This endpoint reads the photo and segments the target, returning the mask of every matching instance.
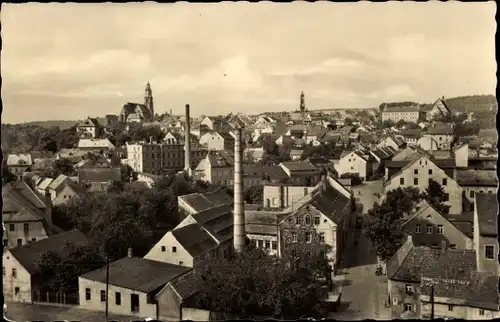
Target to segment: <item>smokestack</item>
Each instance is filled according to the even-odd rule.
[[[172,109],[170,109],[170,116],[174,115],[172,113]]]
[[[233,239],[235,251],[240,252],[244,249],[246,237],[245,234],[245,224],[244,205],[243,198],[244,184],[243,180],[242,157],[242,132],[241,128],[237,128],[235,132],[234,163],[235,168],[234,172],[234,234]]]
[[[51,234],[53,229],[52,216],[53,207],[51,195],[49,191],[46,191],[45,193],[46,209],[45,207],[46,218],[48,226],[49,232],[47,233]]]
[[[185,109],[185,164],[184,168],[188,173],[188,175],[191,175],[191,151],[190,130],[190,108],[189,104],[186,104]]]

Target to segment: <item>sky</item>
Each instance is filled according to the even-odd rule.
[[[145,85],[149,80],[153,91],[156,113],[183,113],[184,105],[190,103],[192,115],[210,115],[240,112],[254,114],[269,111],[298,110],[301,90],[305,93],[306,106],[309,110],[339,108],[376,108],[381,102],[406,101],[431,102],[440,97],[495,93],[496,83],[495,34],[496,3],[427,2],[357,3],[298,2],[290,3],[235,3],[193,4],[179,2],[171,4],[144,3],[58,4],[2,4],[1,16],[3,45],[1,56],[3,123],[51,120],[75,120],[118,113],[126,102],[143,103]]]

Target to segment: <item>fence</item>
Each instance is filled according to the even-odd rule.
[[[32,299],[33,303],[40,303],[68,305],[79,305],[79,297],[78,293],[56,292],[48,292],[32,291]]]

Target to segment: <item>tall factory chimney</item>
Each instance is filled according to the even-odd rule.
[[[185,109],[185,163],[184,170],[187,171],[190,176],[192,175],[191,164],[191,148],[190,127],[190,108],[189,104],[186,104]]]
[[[237,128],[235,135],[234,171],[234,226],[234,237],[233,235],[234,248],[236,252],[240,252],[244,249],[246,240],[245,229],[245,220],[243,195],[244,187],[242,161],[242,128]]]

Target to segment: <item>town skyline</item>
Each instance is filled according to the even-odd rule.
[[[359,3],[347,4],[325,3],[296,3],[286,6],[271,3],[169,4],[31,4],[3,5],[2,9],[2,97],[4,108],[2,118],[4,123],[53,120],[73,120],[118,113],[126,102],[143,103],[145,85],[149,80],[153,91],[156,113],[161,114],[171,111],[181,115],[186,102],[192,105],[193,116],[242,112],[249,114],[298,109],[300,92],[305,91],[307,108],[314,110],[337,108],[371,108],[388,101],[431,102],[442,96],[449,97],[495,93],[496,79],[494,3]]]

